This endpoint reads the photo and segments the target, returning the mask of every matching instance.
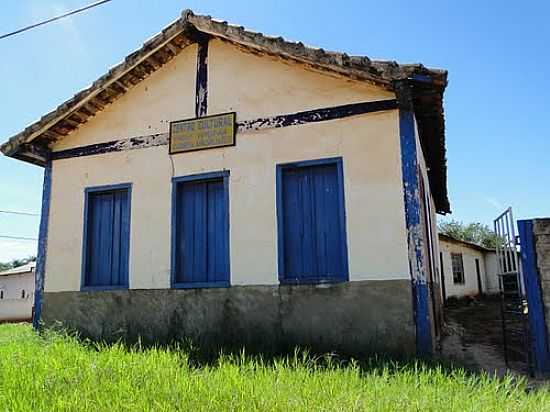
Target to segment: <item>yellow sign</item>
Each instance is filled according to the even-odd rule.
[[[170,123],[170,131],[169,140],[170,154],[218,147],[235,145],[235,131],[236,113],[232,112],[223,114],[208,116],[187,120],[175,121]]]

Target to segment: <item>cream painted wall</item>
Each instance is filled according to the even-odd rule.
[[[255,119],[261,117],[350,103],[395,98],[393,93],[371,85],[351,80],[328,76],[273,57],[262,57],[242,51],[219,40],[212,40],[209,45],[208,66],[208,113],[213,114],[231,111],[237,111],[237,121]],[[197,46],[193,44],[184,49],[179,55],[97,115],[95,119],[83,125],[68,137],[56,143],[53,147],[55,151],[130,137],[168,132],[169,121],[195,117],[195,87]]]
[[[236,111],[238,120],[248,120],[260,117],[351,103],[395,98],[395,94],[371,85],[351,80],[334,77],[309,70],[300,69],[295,64],[273,57],[262,57],[242,51],[219,40],[210,41],[208,62],[209,80],[209,95],[208,110],[210,114],[231,111]]]
[[[27,272],[27,273],[12,275],[4,275],[0,276],[0,291],[3,291],[3,297],[0,301],[0,321],[21,320],[26,320],[32,318],[32,309],[34,298],[34,272]],[[25,290],[25,297],[22,299],[22,291]]]
[[[500,292],[500,289],[498,275],[498,263],[497,259],[496,252],[486,252],[485,255],[485,268],[487,283],[487,289],[488,293],[492,294],[496,294]]]
[[[235,285],[256,284],[278,284],[275,192],[275,171],[278,163],[338,156],[343,157],[350,280],[409,279],[403,199],[397,110],[332,121],[238,134],[236,147],[220,148],[169,156],[167,146],[54,161],[45,287],[47,292],[80,289],[84,192],[85,187],[128,182],[133,183],[130,244],[130,287],[135,289],[150,288],[168,288],[170,284],[170,243],[171,177],[210,171],[230,170],[230,241],[231,283]],[[274,59],[245,54],[219,41],[212,41],[209,54],[209,113],[237,110],[238,120],[353,102],[395,97],[388,92],[358,83],[325,76]],[[195,50],[177,58],[79,130],[55,146],[56,150],[124,137],[168,131],[166,121],[194,116]]]
[[[170,121],[193,117],[195,109],[195,87],[197,46],[193,44],[184,49],[181,53],[161,69],[154,72],[149,78],[132,88],[118,100],[108,106],[93,119],[80,127],[68,137],[56,143],[53,147],[55,151],[126,138],[167,132]]]
[[[484,294],[487,290],[487,278],[486,273],[485,254],[468,246],[451,242],[440,240],[440,249],[443,256],[443,262],[445,278],[446,293],[447,297],[453,296],[458,297],[478,295],[478,288],[477,275],[475,263],[475,258],[479,259],[480,271],[482,283],[482,287]],[[453,277],[451,257],[451,253],[461,253],[463,257],[465,284],[454,284]]]

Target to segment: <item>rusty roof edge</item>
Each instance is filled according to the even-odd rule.
[[[476,249],[483,252],[495,252],[496,250],[495,248],[491,248],[480,245],[479,244],[468,241],[463,240],[447,234],[445,233],[438,233],[438,238],[441,240],[447,241],[453,243],[459,243],[471,248]]]
[[[282,37],[275,37],[247,30],[243,27],[230,24],[226,22],[213,19],[209,16],[195,15],[191,10],[185,10],[182,14],[200,31],[254,48],[263,50],[274,54],[281,55],[306,63],[316,65],[346,75],[353,74],[365,80],[369,80],[383,87],[393,90],[392,81],[405,79],[417,74],[430,76],[432,84],[445,88],[447,81],[447,70],[427,68],[421,64],[399,64],[394,61],[371,60],[366,56],[351,56],[345,53],[324,50],[324,49],[307,46],[300,42],[287,41]]]

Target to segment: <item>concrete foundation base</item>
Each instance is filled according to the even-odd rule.
[[[232,347],[246,347],[247,351],[280,352],[299,346],[307,347],[316,352],[336,351],[345,354],[357,355],[372,352],[382,352],[406,356],[415,354],[415,329],[413,315],[411,286],[409,280],[367,281],[325,285],[271,286],[234,286],[229,288],[195,289],[178,290],[172,289],[44,293],[42,319],[46,326],[60,322],[64,326],[92,339],[111,341],[119,339],[132,343],[140,339],[145,343],[168,343],[176,341],[191,341],[196,345],[215,348]]]

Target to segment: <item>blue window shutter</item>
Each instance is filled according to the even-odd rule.
[[[312,187],[315,194],[316,226],[317,255],[318,271],[325,276],[330,277],[342,277],[345,271],[344,257],[342,251],[344,243],[344,239],[342,239],[343,229],[339,217],[340,209],[338,191],[338,179],[335,165],[328,166],[319,166],[313,176],[313,182]]]
[[[176,182],[177,187],[175,191],[175,211],[176,215],[175,224],[175,254],[174,283],[183,287],[204,286],[220,284],[227,284],[229,280],[228,211],[226,199],[226,189],[223,178],[204,179]]]
[[[281,260],[281,279],[293,282],[310,282],[326,280],[347,280],[347,254],[343,205],[343,189],[337,161],[328,161],[289,165],[283,165],[280,171],[281,177],[279,183],[283,187],[278,189],[281,197],[278,207],[283,208],[279,213],[279,225],[282,229],[279,234],[282,238],[281,244],[283,256]]]
[[[208,277],[207,281],[212,282],[223,281],[227,281],[229,269],[227,265],[228,261],[228,239],[226,231],[226,212],[225,197],[223,181],[208,182],[207,204],[208,212],[208,241]]]
[[[298,169],[290,169],[284,172],[283,183],[283,202],[284,248],[285,278],[292,278],[303,272],[303,261],[304,257],[303,244],[304,221],[303,212],[303,198],[301,195],[301,174]]]
[[[84,287],[101,287],[128,286],[129,229],[129,190],[125,188],[113,190],[100,189],[87,192],[87,210],[85,234],[85,248]]]

